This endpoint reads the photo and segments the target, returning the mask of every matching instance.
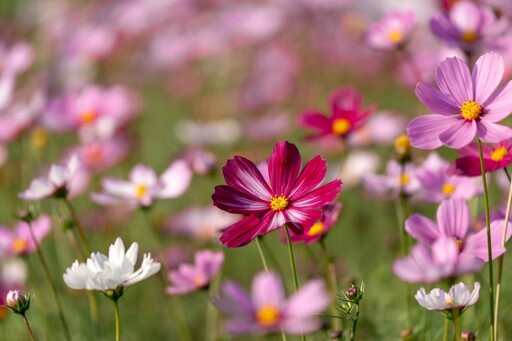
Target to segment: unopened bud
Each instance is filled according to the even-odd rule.
[[[31,301],[30,295],[25,295],[21,294],[18,290],[12,290],[8,292],[5,301],[7,307],[11,309],[15,313],[23,315],[29,309]]]
[[[404,134],[405,135],[401,135],[395,139],[394,144],[396,153],[399,160],[400,161],[406,161],[410,160],[411,156],[411,146],[409,138]]]
[[[476,339],[476,338],[475,334],[470,331],[465,331],[461,333],[461,340],[464,341],[475,341]]]
[[[357,298],[358,297],[359,291],[357,287],[350,287],[345,293],[345,295],[348,299],[353,300]]]

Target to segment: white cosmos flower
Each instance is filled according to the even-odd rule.
[[[420,305],[429,310],[448,311],[457,308],[462,310],[473,305],[478,301],[479,297],[480,283],[476,282],[472,293],[465,284],[461,282],[451,287],[448,293],[438,288],[433,289],[429,294],[426,293],[424,288],[420,288],[415,296],[416,299]]]
[[[70,189],[71,182],[79,170],[81,165],[76,155],[73,155],[66,164],[53,164],[50,169],[47,175],[42,177],[37,178],[32,181],[28,189],[18,195],[22,199],[32,201],[52,197],[66,197]]]
[[[135,241],[126,252],[123,241],[118,237],[114,244],[110,245],[108,257],[100,253],[92,253],[86,263],[80,263],[76,261],[72,264],[71,268],[67,268],[66,272],[63,276],[65,282],[68,287],[75,289],[97,290],[102,291],[113,290],[132,285],[153,275],[160,270],[161,264],[153,260],[150,254],[144,254],[140,269],[134,270],[134,267],[137,260],[138,245]]]

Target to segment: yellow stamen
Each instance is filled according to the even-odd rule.
[[[288,200],[284,195],[279,195],[281,196],[275,196],[271,199],[270,204],[270,208],[274,211],[281,211],[285,209],[288,205],[289,201]]]
[[[403,35],[401,31],[397,30],[393,30],[388,33],[388,40],[392,43],[398,43],[402,42],[403,38]]]
[[[136,189],[136,193],[135,195],[137,199],[141,199],[146,195],[147,191],[147,186],[142,184],[139,184]]]
[[[324,230],[325,226],[320,220],[313,225],[307,233],[308,236],[313,237],[320,235]]]
[[[45,129],[40,127],[38,127],[33,130],[31,134],[31,147],[35,150],[39,150],[43,149],[46,145],[48,140],[48,135]]]
[[[349,120],[343,118],[339,118],[339,119],[334,120],[332,124],[332,129],[333,133],[342,136],[349,132],[351,128],[351,124]]]
[[[476,40],[477,36],[475,32],[473,31],[465,31],[467,32],[463,32],[461,37],[464,42],[469,43],[474,43]]]
[[[476,102],[471,100],[469,100],[464,102],[460,108],[460,111],[463,118],[469,121],[475,120],[479,118],[483,111],[483,107]]]
[[[448,196],[453,194],[455,192],[456,188],[456,186],[452,184],[448,183],[446,183],[442,186],[442,190],[443,194],[448,195]]]
[[[28,245],[26,241],[22,239],[18,238],[14,240],[11,247],[12,247],[12,249],[13,253],[18,254],[23,252],[27,250]]]
[[[445,305],[449,307],[453,306],[452,305],[452,301],[451,297],[447,297],[445,301]]]
[[[411,146],[410,141],[407,135],[403,134],[396,138],[394,142],[395,149],[397,153],[399,156],[403,156],[410,155],[411,151]]]
[[[205,282],[203,277],[202,276],[198,276],[194,278],[194,284],[196,287],[200,287],[204,285],[204,281]]]
[[[458,250],[461,251],[463,247],[463,240],[457,239],[455,240]]]
[[[399,178],[399,183],[401,187],[403,187],[410,183],[410,177],[406,174],[402,174]]]
[[[264,305],[258,310],[257,315],[257,319],[260,324],[264,326],[271,326],[275,324],[279,321],[280,317],[280,315],[279,311],[275,306],[271,305]]]
[[[83,111],[79,116],[79,120],[81,125],[87,125],[92,123],[95,121],[96,121],[98,114],[96,110],[92,109],[90,109]]]
[[[502,146],[494,150],[491,154],[491,160],[498,162],[504,160],[502,159],[508,155],[508,152],[506,148]]]

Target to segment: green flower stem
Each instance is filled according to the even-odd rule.
[[[118,301],[117,299],[113,299],[113,300],[115,307],[115,312],[116,330],[116,341],[120,341],[121,330],[120,319],[120,315]]]
[[[498,326],[497,326],[499,319],[499,309],[501,286],[501,282],[503,273],[503,269],[504,255],[501,255],[498,259],[498,269],[496,291],[496,295],[494,315],[496,326],[494,330],[494,337],[496,341],[498,338]],[[502,237],[501,246],[505,247],[508,224],[509,220],[512,201],[512,182],[509,177],[510,186],[509,187],[509,192],[505,217],[505,224]],[[508,171],[506,171],[507,177],[508,175]]]
[[[36,247],[36,252],[44,271],[47,280],[49,284],[54,297],[55,302],[57,307],[59,318],[63,326],[66,337],[66,339],[70,341],[71,339],[68,326],[64,316],[62,305],[59,297],[57,291],[54,281],[53,281],[46,261],[39,244],[32,230],[31,222],[27,222],[29,229],[30,234],[33,241]]]
[[[261,236],[258,236],[255,241],[256,241],[256,245],[262,262],[264,270],[267,272],[269,271],[268,268],[268,267],[263,251],[260,242]]]
[[[26,327],[30,337],[31,341],[35,341],[36,340],[35,338],[29,322],[25,314],[22,314],[22,316],[24,320]]]
[[[65,198],[64,201],[70,213],[74,226],[77,230],[86,254],[89,255],[91,254],[91,249],[86,237],[85,233],[78,218],[76,211],[73,206],[69,199]]]
[[[490,226],[490,216],[489,199],[486,176],[485,175],[484,159],[483,157],[482,142],[477,137],[477,141],[479,153],[482,178],[484,194],[484,204],[486,221],[487,241],[489,261],[488,263],[489,275],[489,286],[490,308],[490,340],[493,341],[495,340],[495,332],[494,334],[495,326],[494,312],[493,275],[492,252],[492,244]]]
[[[218,312],[210,298],[214,297],[218,291],[221,276],[220,272],[211,282],[207,291],[206,292],[207,295],[206,300],[207,307],[206,308],[205,334],[204,339],[206,341],[213,341],[217,340],[217,332],[218,316]]]
[[[336,270],[334,261],[333,257],[329,253],[324,238],[320,238],[320,241],[319,241],[326,269],[326,282],[333,298],[333,301],[331,305],[331,314],[334,316],[338,316],[338,311],[336,308],[336,297],[338,289],[337,280]],[[333,329],[338,332],[340,332],[340,339],[341,337],[341,329],[342,331],[341,318],[339,317],[334,319],[333,324]]]
[[[356,304],[357,309],[355,317],[353,318],[353,322],[352,324],[350,340],[353,341],[355,340],[355,336],[356,330],[357,325],[359,316],[359,310],[360,308],[359,304]]]
[[[298,282],[295,263],[293,249],[290,236],[289,230],[287,225],[285,223],[285,229],[288,247],[290,263],[294,284],[295,292],[299,291],[298,290]],[[302,341],[306,340],[305,334],[301,334]]]
[[[449,341],[449,330],[450,322],[448,318],[445,318],[443,334],[443,341]]]
[[[460,323],[460,313],[458,309],[456,308],[452,310],[453,314],[453,329],[454,333],[453,340],[456,341],[460,341],[461,332]]]

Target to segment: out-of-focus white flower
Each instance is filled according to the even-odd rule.
[[[122,288],[132,285],[145,279],[157,273],[161,269],[161,264],[153,260],[150,254],[144,254],[140,269],[134,270],[135,264],[137,260],[138,245],[135,241],[125,253],[125,247],[123,241],[118,237],[114,244],[110,245],[108,257],[100,253],[92,253],[86,263],[80,263],[76,261],[72,264],[71,268],[67,268],[63,278],[67,286],[73,289],[97,290],[105,292],[111,290],[122,290]]]
[[[66,164],[55,164],[51,166],[49,173],[45,176],[40,177],[33,180],[32,181],[28,189],[19,194],[19,198],[30,201],[39,200],[51,197],[66,198],[69,192],[69,187],[74,177],[80,168],[81,164],[76,156],[72,156]]]
[[[458,309],[462,311],[478,302],[479,296],[480,285],[477,281],[474,285],[474,289],[471,293],[469,289],[465,284],[461,282],[452,286],[448,293],[438,288],[433,289],[428,295],[423,287],[419,289],[415,296],[416,299],[420,305],[429,310],[450,311],[454,309]]]

